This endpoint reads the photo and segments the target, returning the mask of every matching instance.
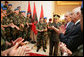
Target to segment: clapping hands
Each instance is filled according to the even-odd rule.
[[[65,28],[63,25],[59,28],[59,32],[65,34],[66,29]]]
[[[39,32],[43,32],[43,30],[39,30]]]

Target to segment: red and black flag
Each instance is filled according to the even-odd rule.
[[[43,7],[41,4],[41,9],[40,18],[44,18]]]
[[[30,2],[28,0],[28,8],[27,15],[30,14],[31,15],[30,17],[32,20],[32,15],[31,11]]]
[[[34,3],[34,7],[33,14],[33,18],[32,29],[35,34],[37,34],[36,25],[38,21],[37,16],[35,4],[35,1]]]
[[[38,22],[36,10],[35,3],[34,1],[34,5],[33,16],[33,21],[34,21]]]

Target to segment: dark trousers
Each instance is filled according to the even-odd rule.
[[[49,49],[49,56],[57,56],[58,54],[58,50],[59,40],[53,41],[50,39],[49,42],[50,42]]]

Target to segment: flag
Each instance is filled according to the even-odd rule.
[[[43,18],[44,16],[43,10],[43,6],[41,4],[41,9],[40,18]]]
[[[34,7],[33,14],[33,18],[32,29],[36,36],[37,33],[36,26],[36,25],[38,21],[37,19],[37,15],[36,11],[35,2],[34,3]]]
[[[28,9],[27,13],[30,13],[31,16],[30,17],[32,20],[32,15],[31,11],[30,2],[28,0]]]
[[[37,17],[36,9],[35,5],[35,1],[34,3],[34,7],[33,14],[33,21],[34,21],[38,22]]]

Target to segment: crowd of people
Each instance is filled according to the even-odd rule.
[[[1,2],[1,55],[4,56],[6,55],[13,56],[16,51],[19,45],[20,46],[21,46],[25,44],[24,42],[27,41],[33,44],[36,44],[37,48],[36,52],[39,52],[39,50],[41,47],[41,46],[43,47],[43,51],[46,52],[47,46],[49,43],[49,56],[83,56],[83,2],[81,7],[78,7],[74,9],[70,12],[65,13],[65,20],[64,18],[65,22],[66,23],[62,22],[59,22],[60,15],[56,14],[53,15],[53,18],[50,18],[48,24],[47,21],[47,17],[40,18],[38,23],[35,23],[37,32],[38,32],[37,35],[36,40],[32,41],[32,38],[30,36],[31,32],[31,28],[33,24],[31,23],[34,22],[31,18],[31,13],[27,13],[27,17],[25,17],[25,11],[21,11],[21,7],[19,5],[16,9],[15,8],[13,12],[12,8],[12,4],[10,4],[6,1],[4,6]]]

